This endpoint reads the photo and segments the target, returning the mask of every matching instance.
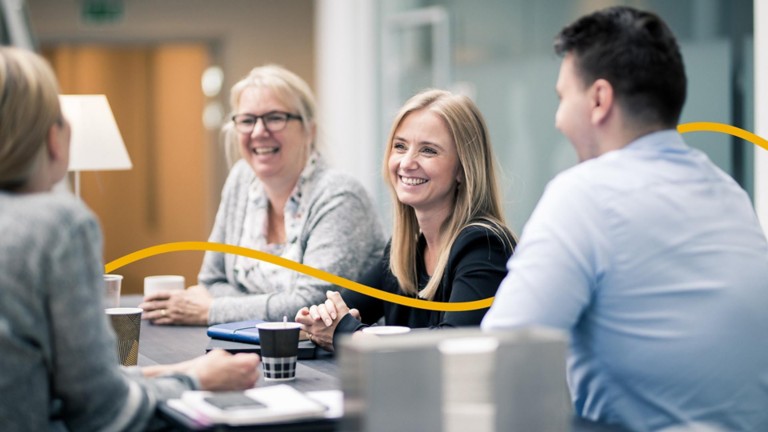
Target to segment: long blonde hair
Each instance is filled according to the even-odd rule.
[[[383,174],[392,194],[395,204],[389,266],[404,293],[428,299],[433,299],[442,279],[452,246],[461,231],[468,226],[482,226],[496,234],[511,251],[515,237],[505,225],[499,189],[496,178],[495,160],[486,124],[477,106],[468,97],[441,90],[429,89],[417,94],[407,101],[395,118],[388,138],[383,165]],[[414,209],[398,200],[394,187],[389,180],[388,162],[395,134],[401,123],[410,113],[427,109],[442,119],[448,128],[456,147],[463,177],[457,187],[453,212],[440,229],[441,238],[446,239],[442,245],[435,270],[425,288],[419,293],[418,286],[417,261],[418,239],[420,232]]]
[[[296,110],[301,117],[302,126],[307,134],[311,134],[317,128],[316,111],[316,103],[312,92],[308,84],[296,74],[280,66],[270,64],[254,68],[244,77],[233,86],[230,92],[230,116],[236,114],[242,94],[248,88],[254,87],[269,89],[285,104]],[[228,162],[232,164],[240,158],[237,133],[232,122],[227,120],[222,128],[226,147],[226,154]],[[318,147],[316,143],[318,134],[316,133],[315,138],[306,150],[305,156]]]
[[[47,134],[51,127],[62,119],[58,95],[59,89],[54,73],[46,61],[35,53],[18,48],[0,47],[0,190],[12,191],[26,184],[32,174],[45,157]]]

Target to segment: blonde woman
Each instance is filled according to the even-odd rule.
[[[439,90],[426,90],[407,101],[393,123],[384,159],[383,173],[395,200],[393,236],[381,260],[359,282],[388,292],[440,302],[464,302],[492,297],[506,273],[505,265],[515,246],[515,238],[504,223],[495,172],[493,152],[484,120],[477,107],[469,98]],[[385,324],[434,328],[479,325],[486,311],[444,312],[416,309],[387,302],[346,290],[343,294],[328,291],[325,303],[301,309],[295,318],[321,347],[332,350],[334,335],[355,332],[384,318]]]
[[[215,223],[209,241],[241,246],[266,252],[347,278],[355,279],[380,258],[384,240],[378,218],[364,189],[355,179],[327,167],[317,148],[317,123],[314,99],[308,86],[300,77],[282,67],[268,65],[255,68],[231,89],[232,120],[224,129],[230,155],[240,155],[226,181]],[[236,255],[207,252],[199,276],[199,285],[182,292],[162,293],[147,297],[142,305],[146,318],[157,324],[205,324],[252,319],[281,320],[285,316],[293,317],[300,308],[322,301],[332,284],[297,272],[257,260]]]
[[[70,135],[70,126],[60,110],[57,82],[48,64],[35,53],[0,46],[0,237],[0,381],[0,427],[4,431],[72,430],[77,431],[112,430],[146,430],[158,401],[178,397],[185,389],[236,390],[253,387],[258,377],[259,356],[243,354],[233,356],[221,350],[180,364],[122,368],[118,364],[115,336],[109,325],[101,303],[103,286],[102,241],[98,224],[93,214],[78,200],[68,194],[51,194],[51,188],[67,173]]]

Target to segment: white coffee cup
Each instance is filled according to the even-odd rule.
[[[164,291],[168,291],[185,290],[185,278],[180,275],[156,275],[152,276],[148,276],[144,278],[144,297],[154,293]]]
[[[362,332],[368,334],[372,334],[380,336],[396,335],[400,334],[404,334],[409,332],[412,330],[408,327],[404,326],[389,326],[386,325],[382,326],[376,326],[366,327],[362,329]]]

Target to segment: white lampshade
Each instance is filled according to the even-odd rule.
[[[63,113],[71,125],[71,135],[69,171],[77,171],[125,170],[133,168],[121,135],[105,95],[60,95],[60,102]]]

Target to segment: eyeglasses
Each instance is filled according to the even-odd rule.
[[[273,111],[262,115],[240,114],[232,116],[232,121],[234,122],[236,130],[243,134],[251,134],[253,131],[259,119],[261,119],[265,128],[270,132],[277,132],[283,130],[290,119],[302,120],[301,116],[285,112],[277,111]]]

